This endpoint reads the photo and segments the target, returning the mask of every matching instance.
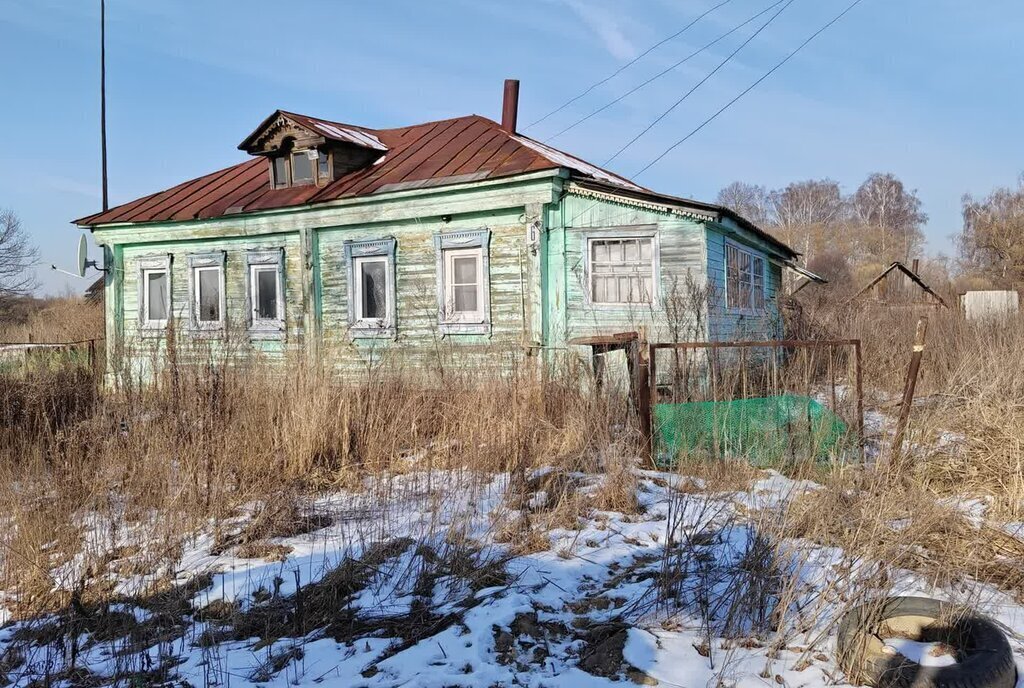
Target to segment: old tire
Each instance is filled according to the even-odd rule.
[[[860,683],[881,688],[1015,688],[1016,670],[1010,646],[1005,636],[992,621],[944,602],[924,597],[891,597],[854,608],[844,615],[838,630],[837,647],[838,661],[852,684]],[[898,653],[884,653],[882,638],[894,636],[929,642],[943,642],[955,650],[957,663],[949,666],[923,666]]]

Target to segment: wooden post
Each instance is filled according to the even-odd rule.
[[[901,408],[891,452],[891,460],[896,461],[902,453],[902,447],[913,401],[921,360],[925,346],[925,340],[927,328],[927,317],[922,316],[917,324],[911,359],[906,378]]]
[[[630,355],[634,360],[633,370],[634,374],[634,396],[642,442],[641,450],[645,458],[654,465],[652,429],[652,416],[650,366],[648,358],[649,350],[645,338],[633,342],[630,346]]]
[[[861,461],[863,462],[865,449],[865,424],[863,402],[862,358],[861,343],[859,339],[854,341],[855,363],[855,389],[857,408],[857,418],[859,441],[859,445]]]

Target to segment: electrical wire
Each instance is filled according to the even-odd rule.
[[[854,0],[841,12],[811,35],[792,51],[754,82],[685,136],[670,146],[632,176],[638,176],[646,171],[662,159],[673,150],[684,143],[756,87],[780,68],[818,36],[841,19],[864,0]]]
[[[812,41],[841,19],[864,0],[854,0],[842,11],[812,34],[793,50],[773,66],[754,82],[686,135],[667,148],[649,163],[631,176],[634,178],[639,177],[673,150],[684,143],[770,76],[784,65]],[[599,203],[594,202],[575,214],[569,221],[570,226],[580,217]]]
[[[527,129],[531,128],[544,121],[590,93],[596,88],[606,83],[662,45],[680,36],[706,16],[733,0],[723,0],[698,16],[680,30],[656,43],[606,77],[596,82],[579,94],[537,120],[527,125]]]
[[[658,79],[666,75],[727,37],[786,1],[787,0],[778,0],[741,23],[740,23],[682,59],[606,104],[577,120],[557,133],[543,140],[545,144],[573,129],[603,111],[614,105]]]
[[[736,56],[739,52],[751,42],[762,32],[784,11],[796,0],[788,0],[781,7],[731,53],[681,97],[611,156],[601,165],[607,165],[641,138],[667,116]]]

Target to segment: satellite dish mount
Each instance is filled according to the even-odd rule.
[[[81,278],[85,277],[86,270],[89,266],[103,273],[108,272],[108,268],[100,267],[95,260],[88,260],[88,250],[87,241],[84,234],[80,236],[77,253],[76,273],[60,269],[51,264],[51,269],[73,276]]]

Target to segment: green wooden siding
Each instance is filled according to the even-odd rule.
[[[299,279],[301,256],[298,234],[280,234],[257,237],[226,237],[215,240],[166,242],[130,245],[123,247],[123,275],[122,279],[123,323],[126,344],[139,356],[145,356],[161,339],[158,334],[141,332],[139,324],[139,299],[140,259],[156,256],[171,255],[171,312],[177,329],[182,336],[188,336],[191,301],[189,290],[188,258],[190,254],[218,251],[226,252],[224,273],[227,339],[233,344],[243,343],[275,357],[280,357],[289,346],[293,347],[302,335],[302,293]],[[246,331],[248,326],[247,297],[247,250],[283,249],[284,256],[285,334],[284,339],[254,339],[250,342]]]
[[[446,223],[439,219],[423,222],[386,223],[356,227],[342,227],[317,230],[323,341],[343,366],[361,364],[371,354],[380,357],[396,350],[404,360],[414,365],[431,365],[444,362],[456,350],[460,356],[484,355],[495,348],[516,349],[521,345],[523,336],[524,224],[520,222],[521,210],[461,215]],[[440,334],[436,287],[437,283],[436,256],[433,240],[435,234],[488,228],[491,232],[489,251],[490,274],[491,334]],[[348,277],[343,248],[346,240],[370,240],[393,237],[397,240],[396,262],[397,332],[395,340],[350,337],[348,325]]]
[[[140,330],[138,322],[139,259],[156,255],[172,255],[172,310],[181,336],[189,336],[189,254],[225,250],[227,344],[245,350],[258,349],[275,358],[301,351],[343,369],[364,370],[367,362],[390,356],[413,367],[512,366],[538,347],[581,355],[590,351],[566,345],[574,337],[644,329],[651,342],[690,339],[769,338],[779,333],[776,295],[781,275],[771,244],[728,221],[718,223],[664,209],[575,194],[558,172],[437,189],[424,189],[342,201],[330,205],[184,222],[99,227],[94,231],[114,269],[108,274],[107,327],[114,338],[121,332],[134,360],[151,359],[162,338]],[[490,333],[441,335],[439,325],[435,234],[482,229],[490,230],[489,261]],[[587,236],[650,232],[657,243],[657,298],[655,304],[630,307],[590,304],[586,282]],[[348,274],[344,242],[388,238],[397,239],[395,274],[397,331],[394,338],[353,338],[348,321]],[[283,248],[286,336],[280,339],[250,339],[247,332],[247,250]],[[732,313],[724,308],[724,243],[726,235],[766,256],[768,313],[755,317]],[[721,297],[709,306],[702,295],[709,287]],[[540,244],[529,245],[530,226],[539,223],[532,235]]]
[[[746,250],[764,259],[765,267],[764,289],[766,306],[762,313],[753,314],[728,308],[726,301],[726,234],[713,227],[709,227],[706,233],[708,282],[711,287],[712,298],[709,304],[708,327],[708,338],[714,341],[774,339],[780,337],[782,332],[778,300],[781,281],[781,269],[777,263],[771,261],[769,255],[749,237],[738,232],[732,234],[730,238]]]
[[[548,220],[552,229],[549,235],[549,271],[546,294],[552,325],[550,341],[553,346],[563,346],[570,338],[644,329],[651,341],[672,339],[674,333],[692,333],[702,316],[687,306],[687,280],[698,288],[705,283],[704,266],[704,235],[702,222],[665,212],[659,212],[630,205],[568,194],[559,206],[550,210]],[[602,234],[612,237],[618,232],[644,231],[653,227],[659,249],[656,304],[621,307],[589,303],[585,273],[587,237]]]

